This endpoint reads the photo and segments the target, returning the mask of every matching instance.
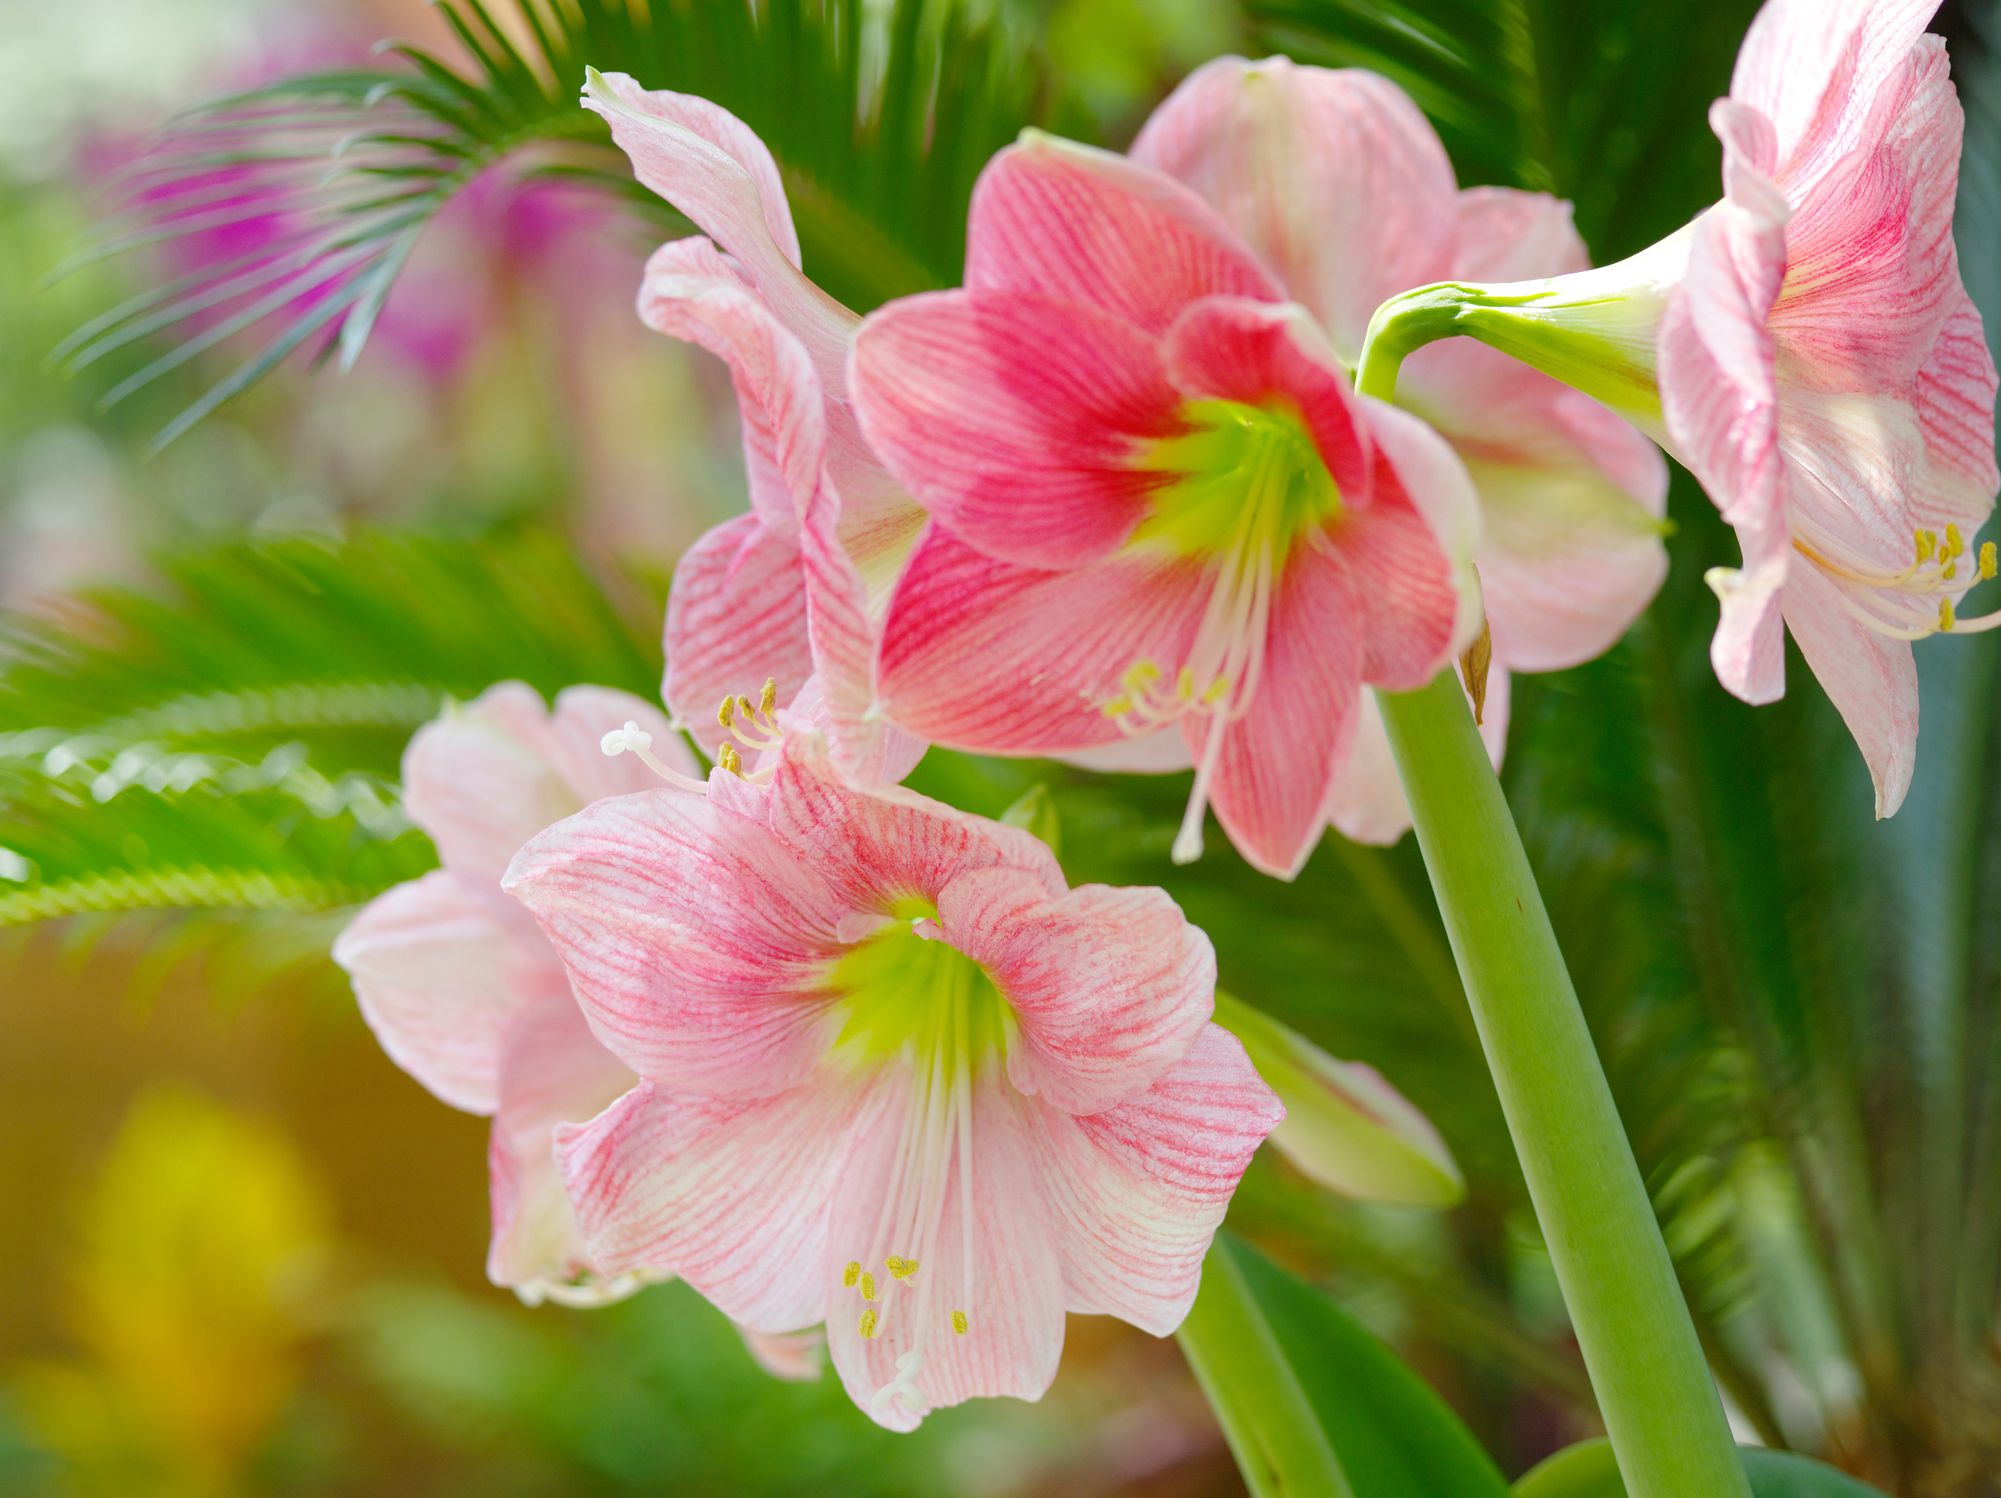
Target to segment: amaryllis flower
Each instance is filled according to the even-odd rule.
[[[816,710],[844,772],[865,780],[899,781],[924,748],[871,712],[874,643],[886,595],[924,519],[861,441],[845,397],[845,366],[858,318],[807,279],[777,164],[749,126],[708,100],[666,91],[646,92],[628,76],[591,73],[583,103],[606,119],[640,179],[709,235],[668,244],[647,265],[639,299],[640,317],[661,333],[703,346],[728,362],[739,399],[751,510],[709,532],[684,554],[675,572],[666,621],[666,701],[706,750],[716,754],[726,739],[714,717],[719,704],[745,689],[747,662],[774,678],[780,709],[817,673],[822,703]]]
[[[870,443],[932,517],[891,599],[876,674],[883,711],[916,735],[962,748],[1001,753],[1078,753],[1171,731],[1198,768],[1176,858],[1197,855],[1205,803],[1255,866],[1289,876],[1311,851],[1352,738],[1363,684],[1398,690],[1421,686],[1479,627],[1469,563],[1479,520],[1464,466],[1441,439],[1408,414],[1355,396],[1327,334],[1226,222],[1186,185],[1125,158],[1032,133],[991,161],[974,190],[965,289],[901,299],[870,315],[856,341],[849,386]]]
[[[1442,142],[1399,87],[1374,73],[1225,57],[1194,72],[1145,124],[1130,154],[1191,187],[1222,215],[1278,278],[1287,296],[1310,310],[1342,362],[1353,370],[1375,307],[1392,294],[1449,277],[1489,280],[1562,274],[1590,263],[1567,204],[1546,194],[1487,187],[1460,191]],[[1451,442],[1471,474],[1483,516],[1477,563],[1493,650],[1483,729],[1497,758],[1505,736],[1509,670],[1546,671],[1574,666],[1609,649],[1656,593],[1667,566],[1661,536],[1668,475],[1659,453],[1641,433],[1602,405],[1479,344],[1455,340],[1420,351],[1405,364],[1397,400]],[[1390,841],[1408,827],[1409,817],[1377,716],[1369,710],[1330,811],[1345,834],[1371,841]]]
[[[1159,1335],[1175,1329],[1193,1300],[1203,1256],[1248,1158],[1283,1114],[1235,1040],[1211,1022],[1215,963],[1208,941],[1158,889],[1067,888],[1052,854],[1030,834],[893,789],[870,793],[839,781],[818,734],[792,729],[765,784],[716,771],[706,798],[665,790],[601,802],[534,839],[513,861],[505,886],[533,912],[561,954],[595,1034],[645,1080],[591,1123],[558,1131],[562,1167],[594,1261],[610,1274],[673,1270],[746,1327],[779,1334],[825,1322],[834,1363],[855,1400],[884,1426],[909,1429],[931,1410],[983,1394],[1038,1398],[1056,1372],[1067,1311],[1114,1314]]]
[[[597,799],[659,784],[643,765],[600,752],[602,734],[627,722],[652,728],[665,752],[694,765],[657,710],[619,691],[570,687],[549,711],[531,687],[504,682],[416,733],[403,766],[406,809],[437,845],[443,867],[373,900],[337,939],[332,955],[350,975],[364,1016],[393,1060],[446,1103],[494,1119],[490,1151],[493,1230],[488,1275],[531,1301],[547,1297],[581,1304],[612,1298],[638,1285],[635,1276],[601,1276],[579,1238],[553,1161],[551,1133],[558,1122],[586,1120],[632,1084],[632,1074],[591,1038],[560,961],[527,913],[501,892],[500,879],[514,853],[536,833]]]
[[[1447,286],[1427,294],[1450,323],[1629,410],[1691,468],[1739,536],[1744,565],[1710,574],[1723,606],[1711,656],[1721,682],[1748,702],[1770,702],[1783,692],[1783,632],[1788,629],[1860,745],[1875,780],[1878,815],[1894,812],[1910,784],[1919,714],[1911,641],[1970,623],[1955,616],[1966,587],[1994,570],[1992,549],[1971,552],[1969,538],[1989,514],[1998,481],[1992,443],[1996,377],[1979,318],[1961,283],[1951,229],[1963,123],[1941,39],[1924,33],[1938,0],[1769,0],[1746,37],[1727,96],[1710,113],[1724,147],[1724,199],[1683,231],[1620,265],[1539,283]],[[1388,306],[1385,327],[1426,321]]]

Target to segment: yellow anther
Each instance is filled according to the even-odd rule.
[[[1956,622],[1954,607],[1950,599],[1942,599],[1939,604],[1938,619],[1938,631],[1943,632],[1951,632]]]
[[[1176,694],[1183,701],[1193,700],[1195,693],[1195,682],[1192,670],[1189,666],[1183,666],[1176,677]]]
[[[967,1333],[969,1324],[966,1312],[960,1309],[953,1309],[950,1314],[952,1329],[956,1335],[963,1335]]]
[[[1931,531],[1921,528],[1914,532],[1915,546],[1915,561],[1921,564],[1931,559],[1936,549],[1936,537]]]
[[[1993,579],[1997,574],[1997,548],[1995,542],[1989,541],[1982,544],[1979,553],[1979,577],[1983,580]]]
[[[1128,691],[1135,693],[1142,692],[1146,687],[1159,678],[1161,671],[1157,664],[1149,660],[1142,659],[1134,663],[1123,676],[1121,683]]]
[[[775,679],[768,677],[763,685],[761,692],[759,709],[760,715],[769,715],[774,708],[777,690]]]
[[[1946,556],[1957,556],[1963,554],[1965,549],[1961,534],[1956,524],[1948,524],[1945,535],[1946,547]]]
[[[723,744],[718,751],[717,762],[721,768],[730,773],[742,775],[742,763],[740,755],[731,744]]]
[[[879,1322],[879,1312],[872,1307],[863,1311],[860,1317],[858,1327],[859,1335],[865,1339],[872,1339],[876,1334]]]
[[[1135,704],[1131,696],[1123,693],[1108,700],[1103,706],[1102,711],[1105,716],[1114,718],[1121,717],[1133,712]]]
[[[891,1255],[885,1261],[885,1266],[892,1277],[898,1280],[906,1279],[919,1268],[917,1260]]]
[[[735,710],[735,702],[733,698],[725,696],[717,712],[717,720],[720,726],[726,729],[730,728],[732,724]]]
[[[877,1287],[875,1278],[872,1272],[864,1271],[859,1276],[861,1297],[865,1300],[874,1301],[877,1297]]]
[[[1954,580],[1957,575],[1957,565],[1955,560],[1947,560],[1940,574],[1945,580]]]
[[[1203,694],[1202,701],[1205,706],[1212,706],[1226,695],[1230,688],[1230,680],[1225,676],[1220,676],[1213,680]]]
[[[843,1285],[846,1289],[855,1287],[861,1274],[861,1264],[857,1261],[849,1261],[846,1265],[843,1272]]]
[[[748,696],[738,696],[737,701],[738,711],[746,718],[753,717],[755,710]]]

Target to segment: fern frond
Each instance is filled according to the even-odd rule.
[[[501,165],[616,191],[666,233],[686,226],[634,184],[601,123],[576,103],[586,66],[631,73],[649,87],[695,92],[726,106],[758,131],[779,161],[811,274],[834,295],[863,310],[895,295],[956,282],[963,252],[964,210],[978,167],[1034,117],[1042,82],[1029,53],[995,23],[973,23],[946,0],[899,0],[880,18],[864,0],[753,5],[740,0],[441,0],[436,9],[460,43],[455,58],[396,44],[389,66],[312,73],[213,102],[182,121],[126,175],[120,212],[81,261],[139,252],[198,235],[232,235],[252,246],[148,290],[81,327],[56,353],[76,369],[137,345],[153,355],[105,394],[110,405],[242,334],[253,351],[163,429],[164,445],[308,344],[346,368],[359,356],[406,262],[445,207],[478,175]]]

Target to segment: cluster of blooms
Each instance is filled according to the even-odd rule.
[[[1163,1334],[1187,1312],[1207,1247],[1250,1155],[1285,1115],[1268,1081],[1342,1091],[1429,1173],[1313,1170],[1411,1199],[1457,1182],[1429,1127],[1371,1074],[1347,1071],[1251,1014],[1233,1028],[1272,1057],[1265,1081],[1216,1013],[1211,946],[1160,890],[1069,886],[1041,841],[899,787],[925,746],[1068,757],[1099,768],[1196,770],[1175,856],[1196,857],[1207,809],[1258,869],[1293,874],[1328,826],[1383,841],[1409,821],[1369,691],[1418,688],[1489,632],[1488,732],[1498,755],[1509,671],[1559,669],[1605,650],[1661,582],[1665,463],[1627,415],[1686,457],[1745,537],[1747,569],[1726,579],[1718,669],[1747,696],[1775,691],[1781,612],[1896,799],[1901,697],[1864,725],[1857,703],[1907,667],[1915,608],[1950,626],[1960,590],[1994,564],[1965,543],[1993,498],[1993,371],[1952,260],[1948,219],[1958,133],[1927,4],[1772,0],[1716,118],[1728,146],[1726,202],[1639,263],[1592,273],[1565,204],[1535,193],[1458,188],[1438,140],[1406,97],[1374,75],[1224,59],[1190,77],[1122,157],[1032,133],[988,165],[972,200],[965,285],[855,316],[808,280],[776,164],[748,127],[710,102],[592,73],[585,94],[645,182],[703,231],[654,255],[639,300],[644,320],[727,361],[741,405],[751,508],[691,548],[677,571],[666,624],[668,718],[629,698],[578,688],[554,707],[505,686],[418,736],[405,767],[411,815],[438,840],[444,870],[377,900],[336,948],[389,1054],[450,1103],[493,1115],[494,1279],[530,1294],[599,1300],[667,1274],[686,1278],[786,1367],[816,1326],[857,1403],[896,1429],[973,1394],[1039,1395],[1054,1374],[1066,1311],[1105,1312]],[[1494,319],[1410,355],[1398,405],[1356,394],[1351,374],[1400,293],[1441,280]],[[1651,266],[1652,302],[1603,292]],[[1916,536],[1915,562],[1881,559],[1894,528]],[[684,725],[717,768],[700,778],[675,728]],[[1477,296],[1476,276],[1533,292]]]

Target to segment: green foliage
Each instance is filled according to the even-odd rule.
[[[1505,1498],[1506,1485],[1476,1441],[1424,1382],[1328,1299],[1225,1233],[1205,1261],[1202,1291],[1180,1338],[1223,1424],[1248,1486],[1258,1498],[1331,1494],[1378,1498]]]
[[[166,559],[157,588],[101,590],[76,600],[61,621],[16,620],[0,640],[0,927],[86,912],[165,908],[316,912],[354,902],[431,865],[430,847],[400,816],[395,774],[406,739],[449,698],[470,698],[498,679],[523,678],[546,694],[585,680],[651,693],[658,678],[648,627],[654,601],[626,610],[550,536],[529,533],[481,541],[371,536],[339,543],[315,539],[230,544]]]
[[[268,242],[144,292],[86,324],[57,352],[83,367],[140,341],[181,338],[106,393],[112,404],[239,334],[253,333],[253,352],[164,428],[163,445],[304,346],[352,365],[418,241],[452,199],[480,174],[503,163],[611,190],[640,205],[671,234],[687,227],[633,183],[602,122],[577,104],[586,66],[632,74],[647,87],[699,93],[729,108],[756,129],[778,159],[811,274],[832,293],[863,310],[894,295],[957,282],[970,184],[987,157],[1033,118],[1039,74],[1014,37],[935,0],[901,0],[873,18],[863,0],[653,0],[441,0],[435,9],[461,43],[455,59],[398,44],[395,66],[339,70],[283,79],[201,108],[129,172],[123,216],[86,258],[95,259],[234,226]]]
[[[1625,1498],[1626,1493],[1609,1442],[1591,1441],[1567,1449],[1544,1462],[1514,1485],[1514,1498]],[[1741,1453],[1755,1498],[1886,1498],[1878,1490],[1819,1463],[1795,1455],[1746,1447]]]

